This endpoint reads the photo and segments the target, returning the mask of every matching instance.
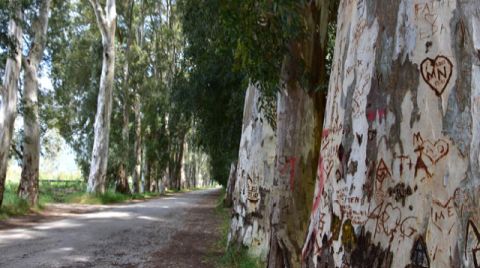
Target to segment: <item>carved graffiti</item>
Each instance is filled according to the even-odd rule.
[[[401,201],[403,206],[405,206],[405,201],[408,196],[412,195],[413,192],[410,186],[406,186],[404,183],[400,183],[396,185],[395,186],[395,187],[387,189],[390,196],[394,196],[395,200],[398,202],[400,202]]]
[[[375,226],[376,224],[374,236],[378,233],[383,233],[389,237],[390,237],[390,241],[393,241],[394,237],[405,238],[409,238],[413,236],[417,231],[413,226],[415,226],[416,217],[413,216],[405,217],[402,216],[402,210],[398,207],[392,205],[394,204],[388,203],[382,202],[382,203],[369,212],[368,218],[376,221]]]
[[[411,263],[409,267],[424,268],[429,268],[430,266],[430,262],[427,249],[427,246],[422,236],[421,237],[420,235],[414,243],[411,252]]]
[[[465,243],[465,257],[468,258],[468,254],[472,253],[472,257],[474,262],[474,266],[475,268],[479,268],[480,266],[480,233],[478,229],[472,220],[469,220],[467,226],[466,236]],[[469,242],[469,241],[470,240],[472,240],[470,249],[468,246]],[[473,236],[472,238],[472,234],[473,232]]]
[[[440,96],[444,91],[450,80],[452,76],[453,69],[453,65],[449,59],[444,56],[439,55],[434,59],[428,58],[424,60],[421,64],[421,72],[422,76],[425,81],[435,92],[437,96]]]
[[[383,184],[383,182],[386,178],[390,178],[392,176],[391,173],[388,168],[383,159],[382,158],[379,162],[376,173],[376,177],[377,181],[381,184]]]
[[[258,185],[254,182],[250,176],[248,176],[247,181],[248,194],[247,199],[252,202],[257,202],[259,199],[259,192]]]
[[[450,225],[448,220],[455,216],[455,210],[454,205],[452,201],[453,199],[451,198],[447,201],[442,203],[441,201],[437,200],[433,200],[433,204],[431,208],[431,217],[434,224],[439,230],[443,232],[444,231],[450,233],[455,224],[456,223],[450,223]],[[448,224],[451,226],[444,226]]]
[[[428,140],[427,140],[423,142],[423,151],[426,156],[431,160],[433,164],[435,164],[441,159],[448,154],[449,150],[449,145],[446,141],[442,140],[437,140],[437,141],[433,143]]]

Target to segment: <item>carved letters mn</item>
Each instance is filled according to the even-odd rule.
[[[452,76],[453,65],[447,57],[439,55],[435,59],[427,58],[421,63],[421,72],[422,76],[425,81],[435,92],[437,96],[441,96],[448,84]]]

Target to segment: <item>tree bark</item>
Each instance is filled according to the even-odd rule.
[[[293,42],[290,46],[290,52],[283,65],[282,76],[284,87],[278,95],[277,110],[277,115],[275,179],[271,189],[272,193],[271,210],[271,238],[268,263],[269,268],[296,267],[301,267],[301,253],[310,214],[310,201],[313,197],[321,134],[322,124],[325,106],[325,93],[316,89],[326,82],[326,73],[325,62],[328,38],[327,34],[330,6],[333,1],[325,0],[323,1],[311,1],[306,7],[304,16],[309,25],[310,36],[302,41]],[[306,64],[309,75],[309,84],[302,88],[300,84],[300,74],[298,63],[303,55],[307,59]]]
[[[116,4],[115,0],[107,0],[104,9],[101,5],[98,0],[89,0],[94,10],[102,38],[103,56],[102,70],[97,103],[97,110],[94,127],[94,143],[92,153],[89,178],[88,179],[87,192],[94,193],[105,193],[106,174],[108,162],[109,141],[109,137],[112,106],[112,99],[114,79],[115,55],[115,40],[116,18]]]
[[[181,135],[179,143],[178,150],[175,163],[175,189],[177,190],[181,190],[181,171],[183,163],[184,148],[185,142],[185,138],[186,134],[185,133],[181,133]]]
[[[151,160],[146,157],[145,155],[145,176],[144,174],[145,179],[144,192],[151,192],[151,168],[152,168],[151,164]]]
[[[135,126],[135,141],[134,146],[135,158],[135,162],[133,178],[133,193],[140,193],[141,168],[142,162],[142,147],[141,124],[141,119],[140,96],[137,91],[135,95],[134,104]]]
[[[340,4],[335,53],[329,90],[315,194],[308,235],[303,250],[305,267],[479,267],[480,215],[479,205],[480,151],[480,8],[477,0],[447,1],[363,1],[344,0]]]
[[[274,174],[275,152],[276,137],[264,114],[264,110],[259,110],[259,102],[261,97],[261,93],[255,85],[250,85],[246,93],[244,108],[243,122],[239,153],[238,167],[236,175],[235,190],[233,196],[233,205],[232,218],[229,236],[229,244],[237,244],[245,246],[249,248],[249,253],[263,260],[267,260],[270,238],[270,220],[268,216],[271,212],[270,199],[270,190],[273,184]],[[204,186],[210,185],[210,181],[204,180]]]
[[[235,189],[236,180],[237,176],[237,163],[231,163],[231,165],[228,182],[227,183],[226,191],[224,201],[223,203],[225,207],[229,208],[233,206],[233,196]]]
[[[10,49],[6,64],[2,87],[0,89],[0,208],[2,204],[7,171],[10,147],[15,119],[17,110],[17,91],[21,65],[23,40],[22,24],[17,20],[23,20],[23,13],[19,4],[15,9],[15,16],[19,19],[11,18],[9,22],[8,36],[10,37],[15,45],[15,47]],[[17,1],[10,0],[12,4]]]
[[[34,34],[28,56],[23,60],[24,74],[24,133],[23,149],[22,168],[21,178],[18,190],[18,196],[26,200],[30,206],[34,206],[38,204],[39,187],[39,169],[40,147],[40,131],[38,105],[38,91],[39,87],[38,80],[38,69],[43,56],[47,38],[48,20],[50,5],[51,0],[46,0],[41,3],[39,13],[32,23],[32,29]]]
[[[133,11],[135,0],[129,0],[129,16],[128,33],[127,42],[125,50],[125,55],[123,88],[123,110],[122,133],[122,142],[124,149],[122,153],[122,158],[121,162],[119,166],[119,175],[117,184],[116,191],[121,193],[128,194],[130,193],[130,189],[128,181],[128,175],[127,171],[128,169],[129,143],[129,126],[130,104],[129,100],[130,96],[129,81],[129,61],[130,47],[133,40],[133,30],[132,26],[133,18]]]

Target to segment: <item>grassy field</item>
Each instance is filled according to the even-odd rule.
[[[223,200],[224,194],[222,194],[217,202],[217,212],[222,220],[221,227],[221,239],[216,243],[214,251],[223,251],[224,253],[216,262],[218,268],[255,268],[266,267],[260,260],[249,255],[247,249],[244,247],[233,245],[228,245],[228,233],[230,228],[231,218],[229,213],[230,209],[224,208],[223,204]]]

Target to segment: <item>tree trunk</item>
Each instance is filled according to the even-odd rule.
[[[9,24],[8,35],[12,40],[15,46],[16,47],[10,49],[6,64],[2,87],[0,89],[0,208],[2,204],[5,187],[6,176],[8,164],[10,147],[15,119],[17,110],[17,91],[21,65],[23,40],[22,24],[14,19],[16,18],[11,18]],[[15,9],[15,15],[20,21],[23,17],[23,13],[19,4]],[[11,3],[16,2],[12,0]]]
[[[263,110],[259,110],[259,103],[261,96],[260,92],[255,86],[250,85],[246,93],[244,109],[242,133],[240,144],[239,156],[236,182],[234,187],[232,220],[229,237],[229,244],[239,244],[248,247],[251,254],[258,257],[263,260],[267,259],[270,237],[270,220],[268,216],[270,213],[270,189],[273,184],[274,174],[275,149],[276,139],[272,128],[267,121]],[[210,181],[204,180],[204,186],[210,185]]]
[[[26,200],[30,206],[34,206],[38,204],[39,185],[39,168],[40,146],[40,133],[38,105],[38,68],[42,59],[47,38],[48,20],[50,5],[50,0],[42,1],[38,16],[34,20],[32,24],[32,28],[34,35],[30,49],[27,58],[23,60],[24,74],[24,92],[23,96],[24,100],[24,135],[23,148],[22,169],[21,178],[18,190],[18,196]]]
[[[135,95],[134,105],[135,127],[135,142],[134,144],[135,162],[133,178],[133,193],[140,193],[141,168],[142,162],[142,153],[141,120],[140,96],[139,96],[138,91]]]
[[[115,42],[116,16],[116,9],[115,0],[107,0],[105,8],[102,8],[98,0],[89,0],[94,10],[99,28],[102,36],[103,56],[102,70],[97,103],[97,110],[94,127],[94,143],[92,153],[90,171],[88,181],[87,192],[101,193],[105,193],[105,185],[108,160],[109,137],[112,105],[112,99],[114,79],[115,55]]]
[[[330,82],[316,187],[310,226],[303,252],[305,267],[479,267],[480,215],[479,195],[480,161],[480,8],[477,0],[447,1],[352,1],[343,0],[340,5],[334,63]]]
[[[151,192],[151,171],[152,165],[151,167],[151,162],[147,157],[145,160],[145,179],[144,192]]]
[[[233,196],[235,189],[236,180],[237,176],[237,163],[231,163],[230,173],[229,174],[229,178],[227,184],[225,196],[223,203],[224,207],[229,208],[233,206]]]
[[[129,61],[130,47],[133,40],[133,30],[132,26],[133,18],[133,11],[135,0],[129,0],[129,16],[128,33],[127,42],[125,50],[125,56],[123,84],[123,110],[122,133],[122,143],[123,147],[122,158],[121,162],[119,166],[119,175],[117,184],[116,191],[125,194],[130,194],[130,189],[128,181],[128,175],[127,170],[128,170],[129,144],[129,124],[130,104],[129,100],[130,96],[129,81]]]
[[[181,190],[181,170],[183,163],[184,148],[185,138],[186,133],[182,133],[181,136],[177,154],[175,165],[175,189],[177,190]]]
[[[271,237],[268,264],[270,268],[301,267],[301,254],[305,234],[308,228],[308,221],[311,209],[310,204],[313,197],[321,136],[322,123],[325,106],[325,94],[315,89],[326,83],[326,74],[325,61],[327,48],[329,15],[331,1],[311,1],[305,11],[305,19],[309,23],[310,37],[303,41],[291,44],[290,53],[284,62],[282,73],[282,80],[285,87],[278,93],[277,114],[275,181],[272,186]],[[306,67],[310,75],[308,88],[301,88],[298,63],[302,54],[307,58]]]

